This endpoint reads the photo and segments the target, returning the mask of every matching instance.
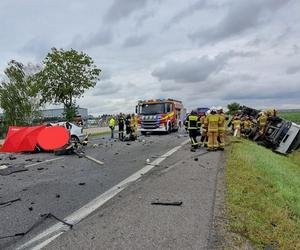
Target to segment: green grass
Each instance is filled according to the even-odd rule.
[[[256,248],[261,249],[266,245],[274,245],[278,249],[300,249],[300,151],[298,150],[288,157],[276,154],[271,151],[252,142],[244,139],[236,140],[232,141],[227,150],[227,168],[226,172],[227,192],[226,199],[227,213],[229,220],[229,230],[251,241]]]
[[[283,113],[279,113],[279,115],[280,117],[285,119],[288,120],[292,121],[298,124],[300,124],[300,112],[287,112]]]

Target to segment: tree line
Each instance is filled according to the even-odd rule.
[[[40,110],[46,104],[63,104],[64,110],[66,120],[70,121],[76,116],[76,99],[82,97],[85,90],[94,87],[99,79],[101,70],[94,62],[91,57],[84,53],[73,49],[67,50],[52,48],[40,65],[26,64],[13,60],[9,62],[7,67],[4,71],[4,78],[0,83],[0,107],[4,110],[5,122],[9,125],[27,125],[31,124],[35,118],[40,116]]]

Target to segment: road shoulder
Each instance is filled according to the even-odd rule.
[[[217,174],[224,163],[223,159],[223,153],[219,152],[206,153],[204,150],[193,153],[189,151],[189,145],[186,145],[154,170],[139,181],[133,184],[111,200],[86,219],[48,245],[43,249],[206,249],[210,243],[211,228],[215,203]],[[183,201],[182,206],[168,206],[152,205],[151,202],[156,201]]]

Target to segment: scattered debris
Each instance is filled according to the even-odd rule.
[[[43,221],[49,218],[53,218],[58,221],[70,227],[71,230],[73,227],[73,225],[69,223],[68,223],[61,219],[50,213],[46,214],[42,214],[39,220],[32,225],[27,231],[21,233],[17,233],[12,235],[0,236],[0,240],[5,239],[17,237],[22,237],[29,233],[30,232],[35,228],[40,225]]]
[[[151,163],[150,162],[150,159],[146,159],[147,164]]]
[[[82,156],[100,165],[101,165],[105,164],[103,162],[92,157],[87,155],[84,155]]]
[[[1,165],[0,167],[0,171],[1,170],[8,168],[8,166],[6,165]]]
[[[17,159],[15,156],[11,155],[7,158],[9,158],[9,160],[13,160]]]
[[[39,170],[39,171],[45,169],[43,167],[40,167],[36,169]]]
[[[28,208],[30,212],[31,211],[33,210],[33,207],[30,207]]]
[[[87,183],[82,182],[78,184],[78,185],[82,186],[86,184]]]
[[[34,159],[30,158],[28,159],[24,160],[26,161],[32,161]]]
[[[193,161],[198,161],[198,157],[197,157],[193,159],[195,160]]]
[[[28,169],[24,167],[23,163],[22,165],[21,165],[14,167],[9,167],[5,169],[0,170],[0,175],[5,176],[15,173],[21,172],[28,171]]]
[[[10,205],[14,202],[19,201],[21,201],[21,198],[17,198],[17,199],[10,200],[2,202],[0,202],[0,206],[6,206]]]
[[[56,194],[56,198],[60,198],[60,195],[58,194]]]
[[[157,200],[150,203],[153,205],[157,205],[170,206],[180,206],[184,203],[181,201],[161,201]]]

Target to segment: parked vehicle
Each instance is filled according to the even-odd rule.
[[[169,133],[173,131],[177,131],[181,127],[183,123],[184,111],[185,110],[181,101],[176,100],[172,99],[159,99],[155,100],[151,100],[139,101],[136,107],[136,112],[138,115],[138,121],[139,129],[143,135],[149,132],[154,132],[156,131]]]

